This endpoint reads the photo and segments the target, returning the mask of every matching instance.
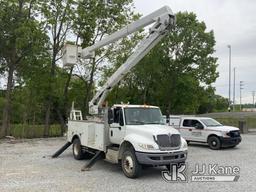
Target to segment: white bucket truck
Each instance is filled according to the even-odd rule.
[[[82,58],[88,58],[94,55],[94,51],[99,48],[115,41],[147,26],[153,24],[149,31],[149,35],[144,39],[133,53],[121,67],[111,76],[103,87],[96,94],[89,103],[89,112],[92,116],[83,121],[81,111],[72,109],[68,123],[67,143],[58,151],[52,157],[56,157],[64,151],[69,146],[73,143],[73,154],[75,159],[82,159],[94,155],[90,160],[81,170],[85,170],[89,168],[94,164],[96,160],[102,158],[113,163],[120,163],[123,171],[126,176],[130,178],[138,177],[141,171],[142,165],[153,166],[169,166],[174,163],[184,163],[187,157],[187,144],[178,131],[166,125],[163,120],[159,107],[144,105],[117,104],[109,108],[103,107],[102,105],[108,93],[156,44],[165,36],[169,33],[175,22],[175,17],[170,8],[166,6],[128,25],[93,45],[84,49],[78,48],[74,46],[66,46],[64,61],[64,65],[74,65],[77,61],[77,55],[81,55]]]

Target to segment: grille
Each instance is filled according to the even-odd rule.
[[[230,137],[239,137],[240,136],[240,132],[238,131],[230,131]]]
[[[179,134],[173,134],[171,135],[157,135],[157,142],[161,150],[161,148],[177,148],[179,147],[181,143],[181,139]]]

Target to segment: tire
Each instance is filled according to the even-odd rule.
[[[94,155],[94,154],[84,151],[83,154],[83,159],[87,159],[87,160],[92,158]]]
[[[131,178],[136,178],[140,176],[141,174],[142,167],[137,160],[135,154],[134,150],[129,148],[122,154],[121,164],[123,173],[124,173],[126,177]]]
[[[84,155],[82,150],[81,143],[79,138],[75,138],[73,141],[73,148],[72,146],[73,151],[73,155],[76,160],[80,160],[84,158]]]
[[[209,136],[208,143],[208,144],[211,149],[216,150],[220,149],[221,145],[221,142],[219,138],[215,136],[211,136],[210,138]]]

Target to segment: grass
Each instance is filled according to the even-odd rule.
[[[225,116],[221,117],[211,117],[215,119],[224,125],[235,126],[235,127],[239,127],[239,121],[245,121],[247,127],[251,129],[256,129],[256,117],[228,117]]]
[[[256,112],[221,112],[217,113],[213,113],[201,114],[197,116],[210,117],[216,119],[216,120],[225,125],[236,126],[234,127],[239,127],[239,121],[245,121],[246,125],[249,129],[256,129]]]
[[[247,127],[253,129],[251,128],[255,128],[256,130],[256,118],[244,118],[240,119],[236,118],[214,118],[217,120],[222,123],[222,124],[227,125],[238,127],[239,125],[239,121],[245,121],[246,123],[246,125]]]
[[[19,124],[12,124],[11,127],[11,135],[17,138],[36,138],[43,137],[44,135],[44,125],[37,125]],[[54,124],[50,126],[49,133],[49,137],[54,137],[61,136],[61,129],[60,125],[56,124]]]

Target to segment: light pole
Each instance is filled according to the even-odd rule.
[[[231,45],[226,46],[229,48],[229,109],[230,111],[231,99]]]
[[[240,112],[242,109],[242,93],[243,85],[244,87],[243,81],[240,81]]]

